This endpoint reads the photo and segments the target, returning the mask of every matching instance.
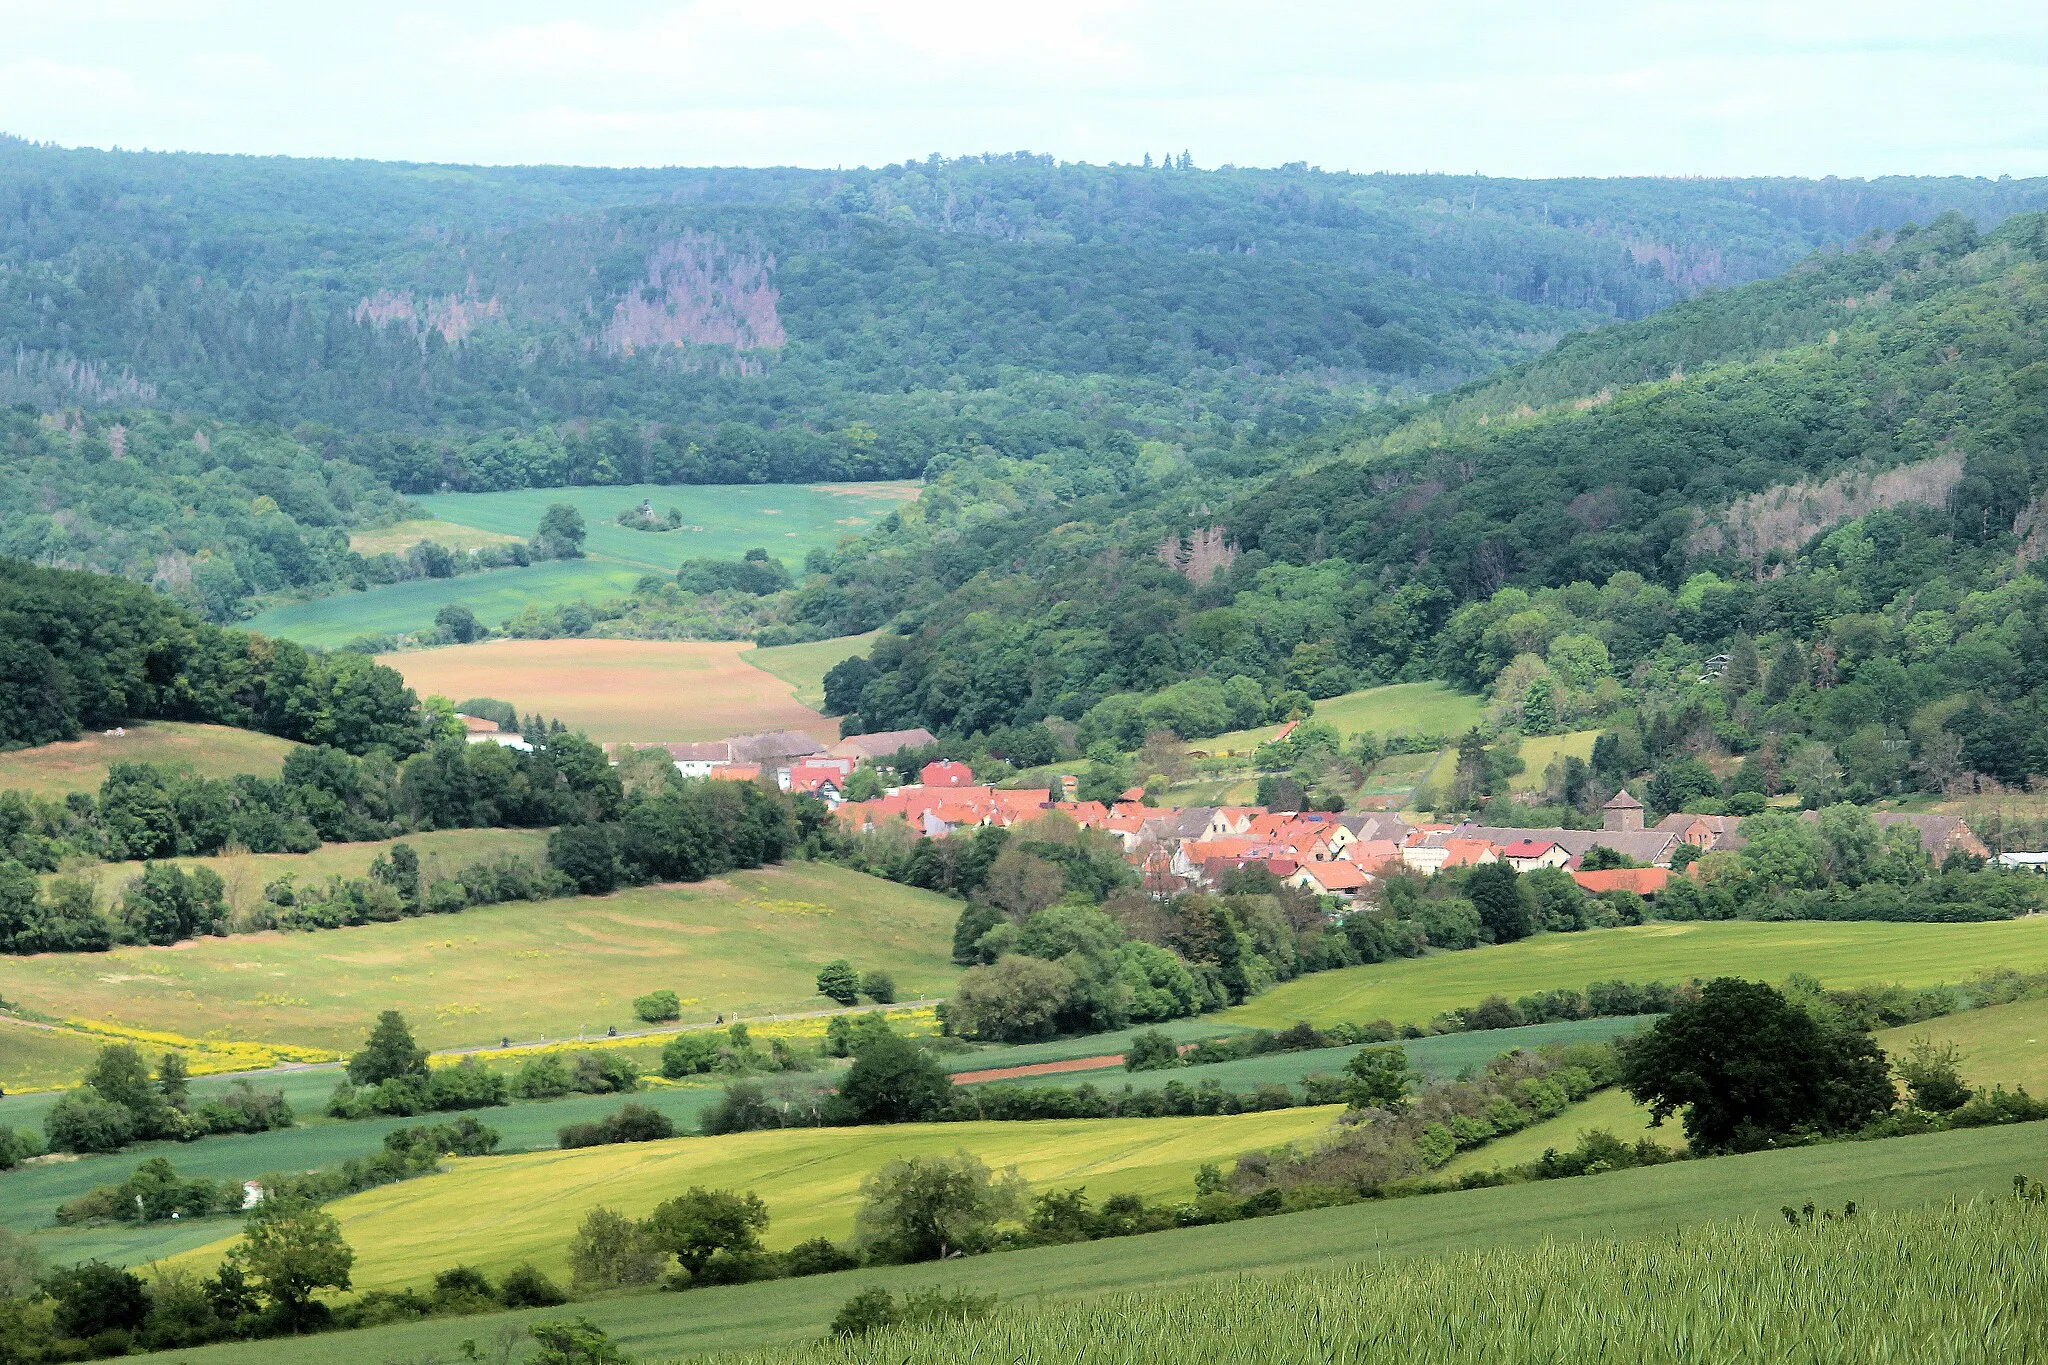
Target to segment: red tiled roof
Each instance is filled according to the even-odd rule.
[[[1577,871],[1570,873],[1573,880],[1587,893],[1596,894],[1611,890],[1625,890],[1646,896],[1658,894],[1666,887],[1671,872],[1668,868],[1652,867],[1629,869],[1613,869],[1598,871]]]

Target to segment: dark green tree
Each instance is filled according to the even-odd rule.
[[[583,557],[582,547],[586,533],[583,519],[576,508],[566,503],[553,503],[548,506],[537,528],[533,541],[534,550],[540,557],[555,559],[570,559]]]
[[[952,1094],[952,1081],[937,1059],[911,1042],[890,1032],[860,1042],[833,1104],[835,1113],[845,1122],[856,1124],[915,1122],[928,1119],[946,1106]]]
[[[1700,1154],[1755,1149],[1800,1132],[1835,1134],[1852,1131],[1891,1109],[1895,1098],[1884,1055],[1865,1032],[1824,1025],[1769,985],[1719,977],[1703,986],[1698,1000],[1680,1005],[1646,1032],[1620,1042],[1620,1081],[1637,1102],[1650,1105],[1654,1122],[1681,1111],[1688,1143]]]
[[[1479,913],[1482,927],[1489,931],[1496,943],[1512,942],[1528,936],[1534,929],[1529,897],[1520,877],[1509,863],[1497,860],[1474,867],[1465,877],[1465,893]]]
[[[333,1215],[306,1201],[277,1195],[260,1201],[245,1223],[243,1240],[228,1255],[281,1321],[296,1331],[316,1324],[327,1315],[315,1295],[323,1289],[344,1290],[351,1288],[351,1270],[355,1257]]]
[[[963,1150],[950,1157],[912,1158],[889,1162],[869,1176],[861,1187],[863,1202],[856,1219],[856,1239],[879,1259],[902,1262],[942,1259],[958,1251],[973,1252],[989,1245],[1001,1220],[1019,1215],[1026,1186],[1013,1169],[998,1177],[978,1158]]]
[[[43,1290],[54,1303],[54,1325],[60,1336],[90,1341],[114,1333],[133,1333],[141,1328],[151,1305],[141,1280],[131,1272],[94,1260],[50,1272],[43,1280]]]

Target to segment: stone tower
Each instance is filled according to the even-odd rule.
[[[1644,806],[1624,788],[1603,806],[1603,829],[1610,831],[1641,831],[1644,827]]]

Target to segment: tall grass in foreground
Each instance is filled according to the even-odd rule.
[[[1149,1365],[1153,1362],[1388,1362],[1486,1365],[1787,1362],[1932,1363],[2048,1361],[2048,1211],[2042,1205],[1984,1199],[1958,1205],[1799,1226],[1750,1222],[1702,1226],[1655,1239],[1558,1243],[1409,1260],[1370,1261],[1281,1277],[1210,1281],[1190,1289],[1013,1307],[981,1320],[930,1329],[891,1328],[856,1340],[812,1342],[764,1352],[716,1357],[721,1365],[907,1365],[973,1362]]]

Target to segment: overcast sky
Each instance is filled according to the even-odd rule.
[[[2048,3],[1896,3],[1437,0],[1231,3],[1032,0],[1031,4],[845,0],[564,3],[207,3],[182,0],[0,0],[0,131],[63,144],[493,163],[878,165],[927,154],[1026,149],[1097,163],[1190,149],[1199,166],[1307,161],[1329,169],[1482,171],[1491,174],[2048,174]]]

